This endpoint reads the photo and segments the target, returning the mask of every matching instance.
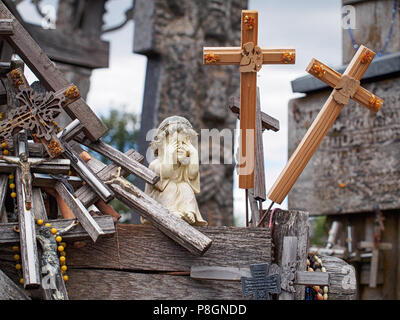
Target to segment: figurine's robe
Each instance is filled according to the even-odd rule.
[[[204,226],[208,224],[202,217],[199,210],[195,196],[195,193],[200,193],[200,179],[198,172],[193,180],[189,176],[189,167],[181,165],[180,167],[174,169],[171,177],[167,177],[162,171],[161,163],[159,159],[156,159],[150,163],[149,168],[161,177],[158,183],[154,185],[146,184],[145,193],[160,203],[172,213],[181,218],[184,218],[186,214],[193,214],[195,221],[192,225],[199,226]]]

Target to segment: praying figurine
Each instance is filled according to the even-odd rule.
[[[25,202],[26,210],[31,210],[32,186],[32,176],[30,171],[31,167],[37,165],[41,164],[49,159],[41,159],[34,161],[29,161],[26,153],[21,153],[19,156],[19,160],[15,160],[6,156],[0,156],[0,160],[4,160],[8,163],[13,164],[17,164],[21,171],[21,181],[23,185],[24,189],[25,197]]]
[[[146,183],[145,193],[160,203],[165,207],[173,214],[181,218],[192,225],[199,226],[205,226],[208,224],[202,217],[199,211],[195,195],[200,192],[199,159],[197,148],[193,145],[197,142],[197,134],[188,120],[179,116],[172,116],[164,120],[159,126],[157,130],[156,135],[150,145],[154,152],[157,158],[149,164],[149,168],[161,177],[159,181],[155,186]],[[146,223],[146,220],[142,219],[142,223]]]

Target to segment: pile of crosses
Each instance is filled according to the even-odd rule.
[[[94,242],[100,237],[111,235],[115,232],[112,216],[93,217],[86,209],[100,199],[107,203],[115,197],[146,219],[162,232],[195,255],[202,255],[210,247],[212,240],[182,220],[169,213],[168,210],[125,179],[130,173],[150,184],[158,183],[159,178],[156,174],[142,164],[144,157],[132,149],[123,153],[101,141],[101,137],[107,132],[107,128],[80,96],[78,87],[67,82],[52,62],[2,2],[0,2],[0,36],[6,40],[23,60],[2,63],[0,67],[0,79],[5,89],[1,98],[7,109],[0,124],[0,138],[11,154],[0,158],[0,195],[2,223],[8,222],[4,206],[10,173],[15,175],[17,223],[0,224],[4,234],[10,233],[10,237],[3,237],[1,243],[15,243],[15,232],[19,233],[20,256],[22,261],[23,284],[25,289],[43,288],[46,300],[69,299],[61,272],[59,262],[55,258],[55,286],[43,286],[43,279],[49,271],[46,267],[46,274],[41,274],[46,261],[51,264],[51,257],[57,254],[57,245],[53,238],[58,235],[63,235],[63,239],[74,240],[90,237]],[[56,236],[45,232],[46,226],[37,227],[35,220],[48,221],[41,188],[52,187],[73,212],[77,220],[55,219],[50,222]],[[113,162],[107,166],[93,157],[86,162],[79,157],[83,150],[81,144],[97,152]],[[45,90],[35,90],[29,85],[23,73],[24,62],[34,72]],[[56,118],[64,111],[74,120],[63,129],[58,128]],[[72,169],[78,176],[67,175]],[[37,248],[38,239],[42,248]]]

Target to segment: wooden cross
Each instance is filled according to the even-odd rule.
[[[352,99],[373,112],[378,112],[381,108],[384,101],[360,86],[360,80],[368,68],[376,54],[364,46],[360,47],[349,65],[343,75],[341,75],[317,60],[313,59],[307,69],[309,73],[326,83],[334,89],[324,106],[300,143],[290,158],[286,166],[270,190],[268,196],[272,203],[281,203],[287,195],[309,161],[323,139],[346,104]]]
[[[269,263],[264,263],[260,264],[251,265],[250,270],[253,278],[245,277],[241,277],[243,292],[244,297],[252,295],[255,300],[270,300],[270,294],[281,294],[280,274],[269,274]]]
[[[257,45],[258,41],[258,11],[243,10],[241,18],[241,28],[242,32],[241,47],[213,48],[208,47],[204,48],[203,53],[204,63],[208,65],[239,65],[241,74],[240,107],[240,131],[239,158],[238,162],[239,172],[239,187],[243,189],[250,189],[254,187],[255,152],[256,111],[257,89],[257,73],[261,68],[263,64],[295,64],[295,50],[291,49],[262,49]]]

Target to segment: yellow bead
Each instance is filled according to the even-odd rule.
[[[70,175],[71,177],[72,173],[71,169],[68,173],[69,177]]]
[[[57,236],[56,238],[56,242],[58,242],[58,243],[62,241],[62,237],[61,236]]]
[[[6,148],[7,147],[7,143],[3,142],[2,144],[1,142],[1,147],[4,148]]]
[[[22,267],[21,264],[16,264],[15,268],[17,269],[15,270],[21,270]]]
[[[62,242],[61,244],[65,249],[67,246],[66,242]]]
[[[44,221],[42,219],[38,219],[36,222],[39,226],[43,225]]]
[[[68,281],[69,277],[66,275],[64,275],[63,278],[64,281]]]
[[[9,185],[10,189],[15,189],[15,185],[16,184],[12,183]]]
[[[20,284],[24,284],[24,279],[22,277],[19,281]]]
[[[61,251],[63,252],[60,252],[60,256],[65,257],[66,256],[66,252],[65,251]]]
[[[14,259],[18,261],[20,259],[20,255],[16,254],[14,255]]]
[[[58,250],[59,252],[63,252],[64,250],[64,248],[61,244],[59,247],[58,245]]]
[[[4,150],[3,151],[3,155],[8,155],[9,153],[10,152],[6,149]]]
[[[12,249],[14,252],[19,252],[19,247],[17,246],[13,246]]]
[[[328,286],[324,286],[324,289],[323,287],[324,294],[327,294],[329,290]]]
[[[11,174],[7,177],[11,180],[14,179],[14,175],[12,174]]]
[[[328,294],[324,294],[323,296],[323,300],[328,300]]]
[[[61,273],[64,274],[66,274],[64,273],[66,272],[61,270]]]
[[[62,256],[59,258],[60,262],[60,263],[64,264],[66,262],[66,258],[63,256]]]
[[[11,195],[12,198],[16,198],[17,194],[14,192],[12,192]]]
[[[67,266],[65,265],[64,264],[61,268],[61,270],[65,272],[66,270],[67,272]]]
[[[52,228],[50,231],[53,235],[56,234],[58,230],[56,228]]]
[[[45,226],[47,227],[51,227],[51,224],[50,223],[46,223]]]

